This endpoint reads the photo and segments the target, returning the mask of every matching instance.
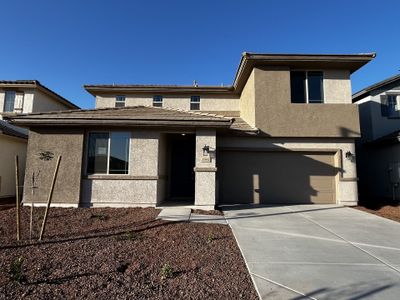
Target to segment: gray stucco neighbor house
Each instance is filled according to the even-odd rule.
[[[27,174],[40,168],[43,175],[34,202],[43,203],[50,185],[54,161],[43,162],[36,155],[42,151],[52,151],[55,156],[62,155],[60,170],[54,193],[54,204],[60,206],[157,206],[165,204],[189,205],[210,210],[219,204],[240,203],[269,204],[278,203],[334,203],[354,206],[358,199],[354,141],[360,134],[357,104],[352,104],[350,75],[374,58],[375,54],[330,55],[322,54],[257,54],[243,53],[232,86],[115,85],[85,85],[86,90],[96,97],[96,108],[92,110],[74,110],[62,112],[23,114],[10,117],[12,123],[30,128],[27,164]],[[24,192],[24,203],[31,203],[31,191],[27,188]]]
[[[353,102],[359,106],[361,131],[361,137],[357,144],[358,165],[360,193],[363,198],[367,200],[389,200],[400,201],[400,90],[400,75],[396,75],[365,88],[353,95]]]

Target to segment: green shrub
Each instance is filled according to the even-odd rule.
[[[140,233],[139,233],[132,231],[128,231],[124,233],[117,237],[118,240],[130,240],[130,241],[142,239],[143,237],[144,236]]]
[[[161,279],[163,280],[168,278],[172,278],[174,275],[174,271],[172,267],[167,264],[164,264],[161,268]]]
[[[107,215],[103,214],[99,213],[101,214],[91,214],[90,219],[98,219],[102,221],[105,221],[109,219],[109,217]]]
[[[215,236],[210,232],[207,237],[207,243],[211,243],[214,239],[215,241]]]
[[[10,265],[8,274],[10,280],[15,281],[21,283],[25,278],[23,268],[24,259],[21,255],[20,257],[14,258]]]

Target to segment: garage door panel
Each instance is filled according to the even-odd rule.
[[[314,153],[316,154],[296,152],[251,152],[225,151],[220,153],[218,158],[219,172],[219,189],[220,193],[219,198],[221,203],[259,203],[264,204],[285,203],[289,204],[306,203],[335,203],[335,173],[333,154]]]

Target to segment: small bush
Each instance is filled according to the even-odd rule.
[[[140,233],[135,232],[131,231],[128,231],[117,237],[118,240],[130,240],[128,241],[138,240],[143,238],[143,235]]]
[[[172,278],[174,274],[174,271],[172,267],[167,264],[164,264],[161,268],[161,279],[163,280],[168,278]]]
[[[91,214],[90,219],[98,219],[102,221],[105,221],[109,219],[109,217],[107,215],[103,214]]]
[[[207,243],[211,243],[214,239],[215,241],[215,236],[211,233],[209,233],[207,237]]]
[[[11,280],[14,281],[21,283],[23,280],[24,282],[25,277],[23,273],[23,265],[24,259],[21,255],[20,257],[14,258],[10,265],[9,272],[8,272],[10,281]]]

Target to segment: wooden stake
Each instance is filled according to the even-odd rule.
[[[43,240],[42,239],[44,232],[48,214],[48,210],[49,210],[53,193],[54,189],[54,187],[58,171],[61,158],[61,156],[58,156],[58,157],[55,169],[53,176],[51,187],[48,198],[45,212],[44,217],[42,224],[39,240]]]
[[[15,170],[16,178],[15,176],[16,184],[16,221],[17,231],[16,235],[17,237],[17,241],[21,240],[20,239],[20,212],[19,193],[19,166],[18,155],[16,155],[15,158]]]
[[[35,180],[35,172],[33,172],[32,175],[32,180],[31,197],[31,202],[30,219],[30,240],[32,240],[33,222],[34,203],[34,198]]]

